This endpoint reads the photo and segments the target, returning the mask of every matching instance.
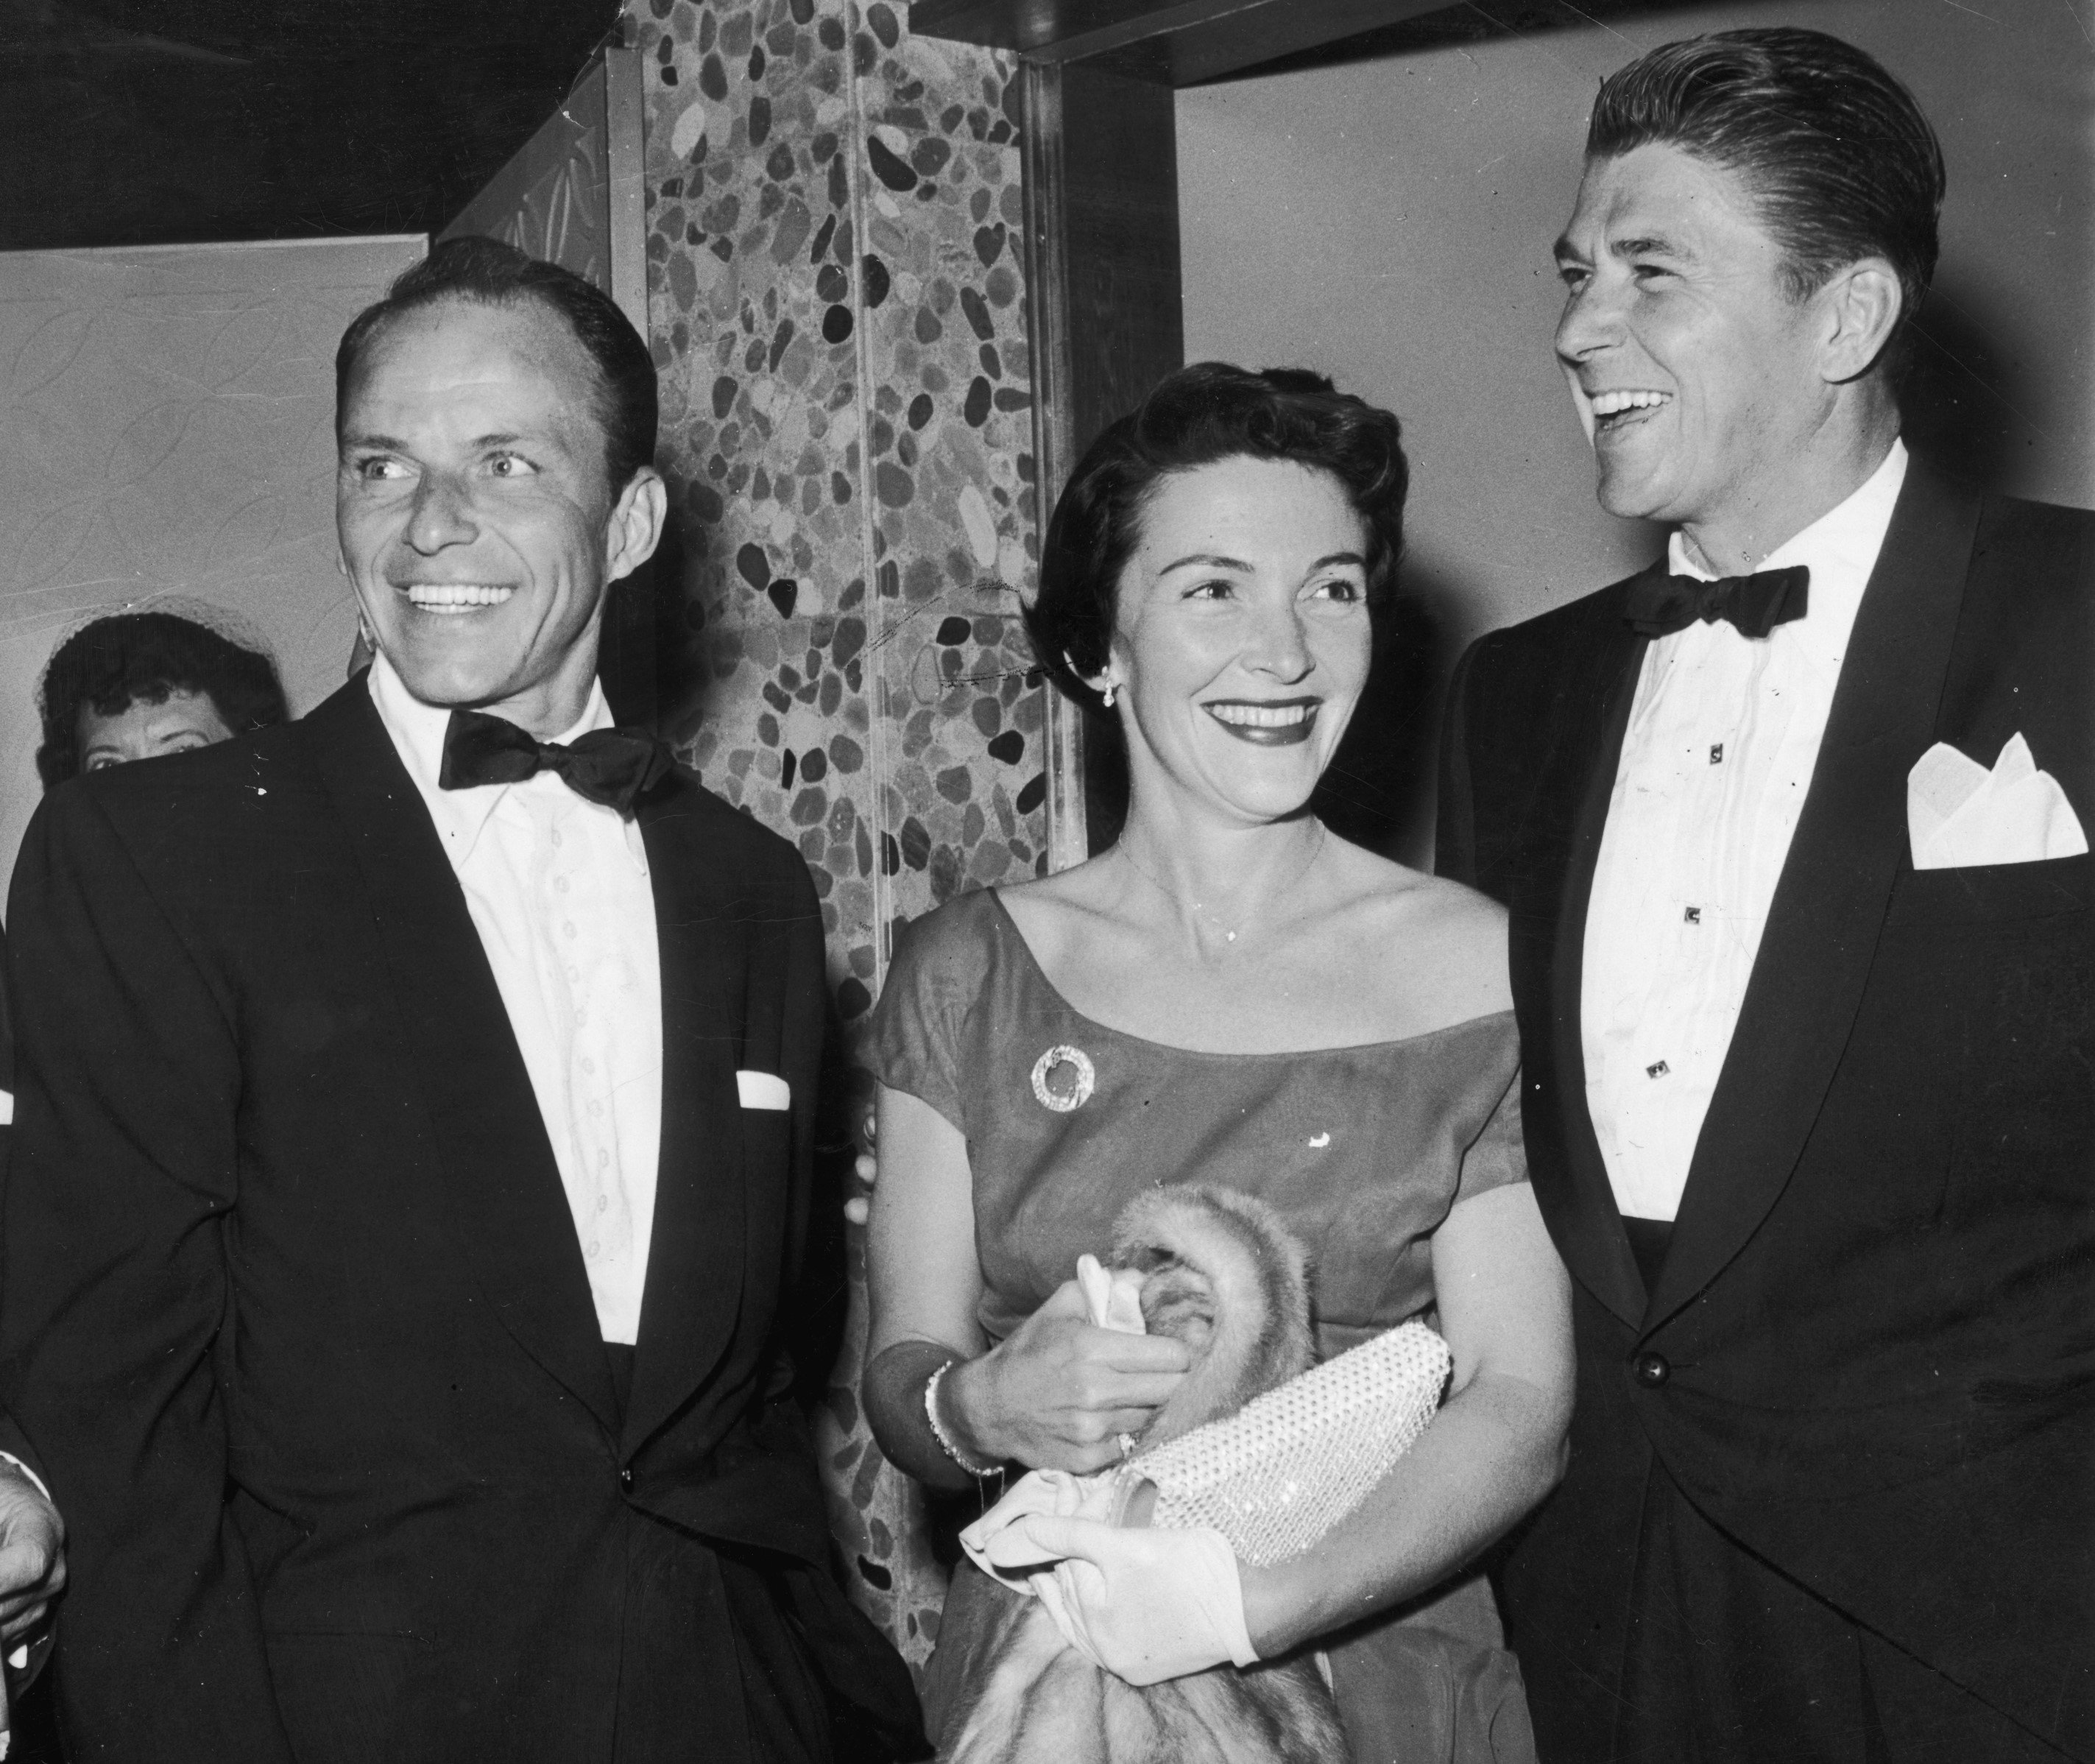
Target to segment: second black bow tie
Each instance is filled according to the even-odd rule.
[[[1775,625],[1802,616],[1807,609],[1809,576],[1807,566],[1798,566],[1709,581],[1678,575],[1644,577],[1631,585],[1624,605],[1624,620],[1640,634],[1655,638],[1672,634],[1697,621],[1729,621],[1744,637],[1764,638]]]
[[[643,730],[621,728],[590,731],[568,744],[540,742],[520,726],[499,717],[473,711],[453,711],[446,731],[439,782],[445,790],[520,782],[542,771],[552,772],[585,800],[612,808],[629,819],[636,799],[668,773],[674,761],[657,740]]]

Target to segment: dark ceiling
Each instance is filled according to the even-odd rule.
[[[617,24],[618,0],[0,0],[0,249],[80,247],[436,230],[446,223],[555,109],[595,47]]]

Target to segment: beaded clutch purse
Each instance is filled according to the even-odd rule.
[[[1257,1396],[1231,1416],[1203,1425],[1133,1459],[1119,1474],[1148,1479],[1159,1491],[1152,1523],[1173,1528],[1211,1527],[1221,1531],[1240,1560],[1263,1566],[1300,1553],[1356,1509],[1430,1423],[1446,1386],[1453,1360],[1444,1340],[1423,1324],[1413,1321],[1371,1339]]]

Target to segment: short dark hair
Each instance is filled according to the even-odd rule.
[[[1587,156],[1613,159],[1650,142],[1673,146],[1738,174],[1755,190],[1766,229],[1786,255],[1783,273],[1792,297],[1802,300],[1840,269],[1867,255],[1882,255],[1897,272],[1903,294],[1900,330],[1917,312],[1935,271],[1945,174],[1938,138],[1909,90],[1870,55],[1835,37],[1801,28],[1739,29],[1675,41],[1653,50],[1604,81],[1589,124]]]
[[[1161,381],[1136,410],[1108,426],[1087,449],[1060,496],[1043,546],[1039,594],[1025,613],[1035,657],[1062,690],[1088,709],[1103,710],[1100,695],[1084,680],[1104,670],[1113,628],[1118,578],[1140,540],[1140,517],[1162,481],[1234,456],[1291,461],[1336,477],[1367,529],[1367,604],[1379,633],[1400,549],[1408,474],[1397,419],[1307,370],[1283,368],[1257,371],[1213,361],[1179,368]]]
[[[64,639],[53,653],[39,685],[37,702],[44,736],[35,760],[46,791],[77,775],[81,766],[78,721],[84,708],[105,716],[119,716],[135,703],[159,704],[176,691],[207,695],[230,731],[236,735],[288,721],[290,711],[273,662],[267,654],[246,647],[199,623],[161,610],[112,615],[92,621]]]
[[[598,383],[595,415],[603,434],[608,487],[614,496],[654,460],[658,424],[656,371],[647,345],[611,297],[581,277],[495,239],[465,235],[443,242],[391,282],[385,297],[359,313],[343,334],[336,357],[336,424],[338,441],[348,391],[368,347],[392,321],[411,311],[450,299],[500,307],[535,302],[563,321],[595,367]]]

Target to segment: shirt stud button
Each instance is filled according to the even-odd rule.
[[[1701,908],[1697,906],[1689,906],[1685,908],[1683,917],[1685,922],[1692,925],[1699,925],[1701,921]]]
[[[1713,765],[1723,763],[1725,749],[1723,743],[1711,744],[1709,749],[1709,763]]]
[[[1668,1064],[1665,1060],[1662,1059],[1646,1067],[1647,1076],[1655,1080],[1666,1074],[1670,1069]]]
[[[1636,1357],[1633,1363],[1633,1374],[1637,1382],[1647,1388],[1656,1389],[1666,1384],[1670,1379],[1671,1368],[1666,1357],[1656,1352],[1645,1352]]]

